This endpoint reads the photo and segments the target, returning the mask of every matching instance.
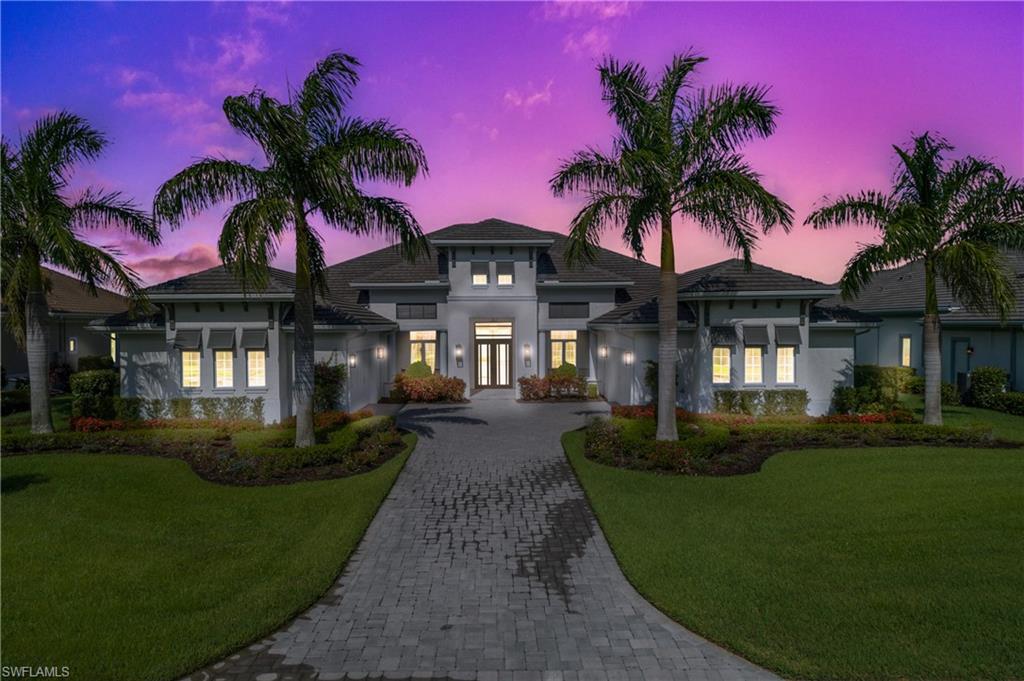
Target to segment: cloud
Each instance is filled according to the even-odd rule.
[[[265,61],[268,55],[263,32],[250,28],[245,34],[223,34],[211,42],[193,39],[189,41],[189,54],[178,62],[178,68],[216,95],[240,94],[250,91],[256,85],[251,72],[253,67]]]
[[[115,66],[108,72],[104,76],[106,82],[110,85],[120,87],[130,87],[142,84],[147,84],[153,86],[157,85],[159,81],[158,77],[153,73],[149,71],[123,66]]]
[[[221,261],[213,247],[207,244],[195,243],[190,247],[173,255],[157,255],[128,262],[129,266],[142,276],[147,282],[158,282],[192,273],[220,265]]]
[[[495,127],[482,124],[471,119],[465,113],[460,111],[453,114],[451,119],[454,124],[474,134],[481,134],[487,137],[492,142],[497,140],[499,136],[499,129]]]
[[[543,15],[546,20],[561,20],[586,18],[601,21],[611,20],[631,15],[640,6],[641,2],[635,1],[592,2],[587,0],[551,0],[543,4]]]
[[[254,1],[246,3],[246,15],[248,20],[252,23],[262,22],[275,24],[281,26],[289,24],[291,20],[291,2],[258,2]]]
[[[528,83],[525,91],[521,93],[518,89],[512,88],[507,89],[504,94],[503,100],[507,107],[521,109],[528,118],[531,115],[534,108],[539,105],[544,104],[550,104],[552,97],[552,92],[553,80],[548,80],[543,89],[535,89],[532,82]]]
[[[597,57],[608,52],[611,39],[611,34],[607,30],[594,26],[581,33],[573,32],[567,35],[563,43],[563,52],[578,57]]]

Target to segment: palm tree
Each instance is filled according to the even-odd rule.
[[[107,138],[80,117],[65,111],[39,119],[15,149],[5,138],[0,143],[0,171],[2,175],[2,217],[0,223],[0,250],[2,254],[2,295],[13,334],[28,356],[32,433],[53,433],[49,396],[49,354],[46,325],[49,313],[45,295],[50,284],[41,266],[47,264],[62,268],[79,277],[95,296],[97,285],[111,286],[129,296],[136,305],[145,302],[136,273],[118,262],[119,251],[109,246],[98,247],[80,240],[82,230],[115,227],[155,245],[160,236],[148,215],[119,193],[86,188],[74,201],[65,195],[75,165],[96,159],[108,145]]]
[[[331,228],[362,235],[382,234],[397,239],[404,256],[414,258],[427,249],[419,224],[404,204],[391,198],[366,195],[358,185],[364,182],[394,182],[409,186],[418,175],[427,173],[426,157],[418,142],[405,131],[384,120],[367,121],[344,114],[358,79],[356,58],[334,52],[316,65],[297,92],[289,91],[288,102],[279,102],[258,88],[243,96],[226,97],[222,108],[231,127],[261,147],[267,163],[263,168],[227,159],[204,158],[178,173],[159,188],[153,205],[156,219],[176,228],[187,218],[224,201],[235,201],[225,218],[218,245],[220,257],[244,282],[258,288],[266,283],[269,266],[287,229],[293,230],[295,241],[295,357],[296,447],[314,444],[312,400],[314,377],[314,308],[316,291],[326,291],[324,253],[320,236],[309,220],[314,213]]]
[[[845,298],[855,297],[877,271],[918,259],[923,265],[925,281],[923,332],[925,383],[925,424],[942,424],[940,322],[936,282],[941,279],[957,299],[974,310],[999,312],[1004,322],[1014,303],[1012,284],[1001,253],[1004,248],[1024,248],[1024,186],[990,162],[969,157],[947,164],[943,155],[954,148],[946,141],[927,133],[914,138],[911,148],[893,147],[900,160],[890,192],[864,191],[828,201],[810,214],[805,222],[819,229],[852,224],[870,225],[882,230],[882,243],[862,246],[849,262],[839,285]]]
[[[642,258],[645,238],[660,233],[660,257],[657,439],[677,440],[676,420],[677,286],[672,222],[676,215],[723,239],[731,247],[741,252],[748,265],[758,239],[758,225],[765,233],[778,224],[788,231],[793,219],[790,207],[763,187],[759,178],[736,149],[747,140],[768,137],[774,130],[778,109],[767,100],[767,89],[759,86],[721,86],[693,91],[692,74],[707,58],[688,53],[674,58],[664,70],[658,83],[652,83],[643,67],[634,63],[620,64],[609,57],[598,68],[604,99],[619,129],[609,155],[590,147],[565,160],[550,183],[555,196],[582,191],[586,202],[572,222],[567,256],[571,262],[594,259],[601,232],[611,226],[622,229],[623,240],[638,258]]]

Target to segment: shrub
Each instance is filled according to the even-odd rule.
[[[215,420],[221,418],[222,408],[222,402],[220,398],[210,397],[200,397],[195,400],[199,408],[199,412],[204,420]]]
[[[50,390],[61,393],[67,393],[70,387],[70,378],[72,374],[72,370],[70,364],[63,362],[51,362],[49,369],[49,374],[48,378]]]
[[[914,377],[914,369],[907,367],[901,367],[870,365],[855,365],[854,370],[854,385],[858,387],[868,387],[876,389],[881,394],[883,401],[896,402],[900,393],[908,392],[910,382]]]
[[[147,419],[162,419],[167,418],[169,411],[169,404],[164,400],[155,398],[146,401],[144,411]]]
[[[599,394],[599,389],[597,383],[590,383],[586,385],[587,399],[598,399],[600,395]]]
[[[644,383],[650,396],[650,401],[656,404],[658,400],[658,375],[659,367],[658,362],[651,360],[645,360]]]
[[[72,392],[72,417],[91,417],[105,419],[113,419],[115,415],[113,396],[117,393],[119,385],[119,377],[117,373],[109,371],[87,371],[77,373],[71,376],[70,385]]]
[[[405,375],[410,378],[424,378],[433,375],[433,372],[425,362],[417,361],[410,364],[406,370]]]
[[[983,366],[973,369],[970,373],[970,386],[966,396],[968,403],[974,406],[986,408],[992,408],[999,398],[998,396],[1004,392],[1006,386],[1007,376],[1006,372],[999,367]]]
[[[435,374],[422,378],[416,378],[410,377],[404,373],[400,373],[395,377],[391,395],[392,399],[396,401],[429,402],[463,402],[465,391],[465,383],[462,379]]]
[[[91,417],[72,417],[70,420],[71,429],[76,432],[97,432],[113,430],[126,430],[126,425],[124,421],[117,419],[107,419]]]
[[[1000,411],[1020,416],[1024,416],[1024,392],[1004,392],[995,397],[994,402],[991,408]]]
[[[83,356],[78,359],[78,372],[99,370],[104,371],[115,371],[115,366],[112,357],[108,355],[97,355],[93,356]]]
[[[834,389],[832,406],[835,413],[842,414],[874,413],[890,411],[897,406],[897,402],[888,398],[888,394],[874,386],[861,386],[855,387],[841,386]]]
[[[31,406],[30,399],[30,392],[26,389],[4,391],[0,396],[0,415],[5,416],[14,413],[29,410]]]
[[[190,419],[194,417],[194,407],[192,398],[172,398],[170,401],[170,411],[172,418],[179,419]]]
[[[252,409],[250,405],[251,401],[249,398],[242,396],[225,397],[221,402],[220,411],[221,418],[228,420],[242,420],[252,418]],[[262,408],[260,415],[256,420],[262,421]]]
[[[760,390],[715,390],[715,407],[718,412],[729,414],[743,414],[753,416],[795,416],[805,414],[809,399],[805,389],[762,389]]]
[[[313,408],[316,413],[338,409],[347,377],[347,367],[343,364],[333,364],[325,360],[315,363],[314,368],[314,379]]]
[[[525,401],[533,401],[546,399],[550,391],[550,387],[548,379],[535,375],[520,377],[518,380],[520,391],[520,398]]]
[[[817,417],[814,423],[827,424],[834,424],[857,423],[863,424],[878,423],[914,423],[914,418],[911,411],[904,409],[895,409],[885,412],[850,414],[835,414]]]
[[[558,368],[551,371],[547,377],[539,377],[535,375],[519,378],[520,398],[525,401],[534,401],[552,398],[559,399],[578,399],[585,398],[589,391],[586,381],[578,376],[576,368],[573,364],[563,364]],[[594,391],[596,395],[596,385]]]
[[[959,405],[961,400],[959,392],[957,388],[954,384],[946,382],[942,382],[941,387],[941,403],[945,405]],[[909,380],[907,387],[907,391],[912,394],[919,395],[923,395],[925,391],[925,381],[924,377],[916,375]]]
[[[114,409],[116,419],[123,421],[138,421],[142,420],[144,416],[145,400],[142,398],[127,398],[116,396],[114,399]]]
[[[264,421],[264,413],[265,399],[262,397],[255,397],[250,402],[250,418],[258,422],[263,423]]]

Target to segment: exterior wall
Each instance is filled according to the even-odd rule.
[[[798,352],[797,379],[800,386],[808,391],[809,402],[808,413],[812,415],[820,415],[828,413],[831,409],[832,394],[836,387],[853,385],[853,366],[855,362],[855,331],[851,329],[824,329],[811,326],[808,346],[805,353]],[[803,365],[806,371],[801,376],[800,354],[805,354]]]
[[[347,366],[348,376],[339,409],[356,410],[378,401],[388,391],[387,384],[393,374],[389,372],[392,366],[388,334],[383,333],[337,332],[318,331],[315,336],[315,360],[328,362]],[[383,358],[378,357],[378,348],[383,348]]]
[[[923,342],[920,315],[893,315],[884,317],[881,325],[857,336],[856,343],[856,360],[858,364],[877,364],[883,366],[900,366],[900,338],[908,335],[911,339],[911,368],[920,373],[923,369]]]
[[[77,371],[79,358],[86,356],[110,356],[109,335],[105,332],[100,332],[87,328],[90,317],[70,317],[62,315],[51,317],[48,326],[48,348],[52,360],[68,363],[73,371]],[[27,378],[28,371],[26,354],[18,344],[8,329],[5,319],[0,334],[1,355],[0,362],[6,371],[9,381],[18,378]],[[76,340],[76,351],[70,352],[69,341],[72,337]]]

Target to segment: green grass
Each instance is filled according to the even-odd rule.
[[[644,596],[680,623],[756,662],[794,679],[1024,679],[1024,465],[1023,451],[919,448],[800,451],[777,454],[756,474],[726,478],[669,476],[610,468],[587,460],[582,453],[583,433],[564,435],[566,451],[626,575]]]
[[[958,426],[967,426],[979,424],[984,424],[991,427],[995,437],[1010,440],[1024,441],[1024,417],[1014,415],[987,409],[963,406],[943,406],[943,419],[944,425]],[[906,407],[914,412],[917,418],[923,419],[923,395],[901,395],[901,403]]]
[[[12,457],[3,460],[2,568],[3,574],[2,647],[4,665],[68,665],[75,680],[173,679],[272,631],[318,598],[331,584],[357,544],[415,444],[415,436],[408,435],[406,452],[371,473],[335,480],[269,487],[245,488],[214,485],[197,478],[183,461],[143,457],[57,454]]]
[[[53,420],[54,429],[58,431],[65,431],[70,429],[71,402],[73,398],[68,394],[51,396],[51,416]],[[5,433],[29,433],[31,426],[31,411],[21,411],[2,417],[2,428]]]

